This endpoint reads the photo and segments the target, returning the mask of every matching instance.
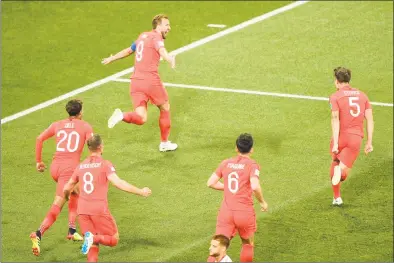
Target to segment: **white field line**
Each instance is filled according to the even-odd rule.
[[[207,27],[218,28],[224,28],[227,26],[223,24],[208,24]]]
[[[309,2],[310,1],[297,1],[262,15],[246,21],[242,23],[199,40],[180,48],[169,53],[172,55],[177,55],[184,52],[205,44],[212,41],[234,32],[238,31],[246,27],[257,23],[267,19],[278,14],[282,13]],[[130,73],[135,69],[132,67],[87,85],[60,96],[44,102],[30,108],[7,117],[1,119],[1,125],[24,116],[36,111],[47,107],[61,101],[74,96],[81,93],[97,87],[109,82],[114,79]]]
[[[167,83],[163,83],[167,87],[172,87],[190,89],[206,90],[213,91],[236,93],[248,94],[266,96],[280,97],[291,98],[304,99],[313,100],[328,101],[328,98],[324,97],[312,96],[293,94],[280,93],[268,92],[248,90],[244,90],[224,88],[220,88],[204,86],[194,85],[181,84]],[[371,102],[372,105],[389,107],[393,107],[393,103]],[[130,83],[130,79],[125,79],[120,78],[116,79],[113,79],[113,81]]]

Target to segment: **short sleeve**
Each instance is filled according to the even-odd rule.
[[[331,111],[338,111],[339,109],[337,98],[333,95],[332,95],[329,100],[331,109]]]
[[[106,164],[105,171],[106,177],[107,177],[112,174],[115,173],[116,173],[116,169],[115,168],[111,162],[107,161]]]
[[[222,174],[226,164],[226,161],[225,161],[221,162],[221,163],[216,170],[215,173],[219,178],[222,178]]]
[[[153,37],[153,42],[155,50],[157,51],[161,48],[164,47],[164,43],[163,39],[159,38],[160,37],[155,37],[154,39]]]
[[[250,179],[251,177],[255,177],[259,178],[260,174],[260,167],[257,163],[253,163],[251,166],[250,175]]]

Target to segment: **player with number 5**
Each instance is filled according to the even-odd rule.
[[[332,205],[342,205],[343,201],[340,194],[340,182],[346,179],[359,153],[364,135],[363,126],[365,118],[367,122],[367,140],[364,151],[367,154],[373,151],[372,140],[374,125],[372,110],[369,100],[366,94],[357,89],[351,87],[349,83],[351,79],[351,70],[342,67],[338,67],[334,69],[336,92],[329,97],[332,112],[331,117],[332,135],[330,147],[332,157],[332,161],[330,170],[330,174],[334,196]]]
[[[253,205],[253,193],[258,201],[263,212],[267,211],[268,205],[263,197],[262,191],[259,180],[260,172],[260,166],[250,156],[253,151],[253,139],[251,135],[246,133],[240,135],[236,141],[236,149],[238,156],[223,161],[214,173],[212,174],[207,183],[208,187],[218,190],[224,191],[224,198],[217,218],[216,231],[216,235],[221,234],[231,239],[235,236],[237,230],[242,241],[242,247],[240,257],[240,262],[249,262],[253,261],[254,249],[254,234],[257,228],[255,211]],[[208,258],[208,262],[215,262],[214,258]],[[223,179],[223,184],[218,180]]]
[[[34,255],[40,256],[40,244],[42,236],[46,230],[48,230],[55,221],[62,209],[66,201],[63,197],[63,187],[71,177],[74,171],[75,167],[79,164],[81,155],[86,141],[92,136],[93,132],[91,125],[82,120],[83,111],[82,110],[82,101],[78,100],[70,100],[66,105],[66,110],[69,114],[69,118],[52,123],[46,130],[39,135],[36,141],[36,169],[40,172],[44,172],[46,167],[42,159],[42,154],[43,142],[56,135],[56,151],[54,155],[50,169],[51,176],[57,184],[56,189],[55,198],[53,203],[45,218],[37,231],[31,233],[30,238],[32,242],[32,250]],[[79,195],[76,188],[72,193],[68,204],[69,216],[69,229],[67,238],[74,241],[82,241],[83,239],[76,231],[77,204]]]
[[[135,57],[134,72],[131,77],[130,94],[134,108],[134,112],[123,112],[119,109],[115,109],[108,121],[108,127],[112,128],[121,121],[138,125],[143,125],[147,120],[147,105],[148,101],[157,106],[160,110],[159,123],[161,134],[161,142],[158,149],[162,152],[175,150],[178,146],[174,143],[168,140],[170,132],[171,123],[169,97],[158,73],[159,62],[161,57],[169,63],[175,69],[175,57],[168,54],[164,45],[164,41],[171,28],[168,16],[161,14],[154,17],[152,23],[153,30],[148,32],[141,33],[136,41],[129,47],[119,52],[115,55],[103,59],[101,64],[107,64],[135,53]]]

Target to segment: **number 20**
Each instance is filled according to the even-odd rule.
[[[57,133],[57,137],[63,136],[57,144],[57,146],[56,150],[60,152],[65,152],[67,148],[68,153],[69,152],[74,152],[78,149],[80,137],[78,133],[75,130],[69,133],[65,132],[67,131],[61,130]],[[67,140],[66,148],[59,146],[65,141]],[[72,148],[71,146],[72,142],[74,142],[74,146]],[[72,139],[75,138],[75,140]]]
[[[357,110],[355,111],[352,109],[350,109],[350,114],[354,117],[358,117],[361,111],[360,109],[360,105],[356,102],[354,102],[359,100],[359,98],[357,97],[351,97],[347,98],[349,99],[349,105],[354,107],[355,106]]]

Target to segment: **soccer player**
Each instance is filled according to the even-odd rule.
[[[209,251],[209,255],[207,262],[232,262],[231,258],[227,255],[227,250],[230,244],[230,239],[227,237],[223,235],[214,235],[211,241]]]
[[[351,79],[351,70],[342,67],[338,67],[334,69],[336,92],[330,96],[330,102],[332,114],[331,120],[332,132],[331,144],[330,145],[332,158],[332,162],[330,170],[330,175],[334,194],[333,205],[342,205],[343,201],[340,194],[340,182],[346,179],[359,153],[364,135],[363,128],[364,117],[367,122],[367,142],[364,151],[366,155],[373,151],[372,140],[374,125],[372,110],[370,103],[366,94],[357,89],[351,87],[349,83]]]
[[[82,101],[78,100],[70,100],[66,105],[66,110],[70,116],[66,119],[62,120],[53,123],[43,132],[37,137],[36,144],[36,167],[39,172],[44,172],[46,167],[42,159],[42,154],[43,142],[56,135],[56,151],[54,155],[50,169],[51,176],[57,182],[55,197],[54,201],[48,213],[37,231],[31,233],[30,238],[32,242],[32,250],[34,255],[40,256],[40,242],[44,234],[56,220],[66,201],[63,197],[63,187],[71,177],[75,168],[79,163],[85,142],[92,134],[92,128],[90,124],[82,120],[83,111],[82,108]],[[73,191],[68,204],[69,214],[69,229],[67,238],[76,241],[82,241],[83,239],[76,231],[76,224],[78,196],[78,191]]]
[[[146,197],[151,194],[151,190],[146,187],[140,189],[119,178],[114,167],[111,162],[102,158],[103,148],[103,143],[101,138],[98,134],[94,134],[87,142],[90,154],[75,170],[71,178],[64,188],[64,195],[66,199],[79,181],[79,186],[80,196],[78,206],[78,219],[82,232],[85,238],[82,248],[82,253],[87,255],[88,262],[95,262],[98,260],[99,244],[112,247],[117,245],[119,238],[119,234],[115,220],[109,211],[107,198],[108,186],[109,181],[118,188],[127,192]]]
[[[267,211],[268,205],[264,199],[259,181],[260,167],[250,156],[253,151],[253,137],[249,134],[245,133],[240,135],[236,141],[236,148],[238,156],[225,160],[221,164],[208,180],[207,186],[214,189],[224,191],[224,198],[218,214],[216,228],[216,234],[221,234],[231,239],[235,236],[237,230],[242,241],[242,247],[240,257],[240,262],[249,262],[253,261],[254,249],[254,234],[256,231],[256,216],[254,211],[252,194],[254,194],[260,205],[263,212]],[[223,183],[218,180],[223,179]]]
[[[130,55],[135,52],[135,58],[134,71],[131,77],[130,92],[131,97],[134,108],[134,112],[123,112],[119,109],[116,109],[108,121],[108,127],[112,128],[118,123],[122,121],[138,125],[143,125],[147,120],[147,104],[149,100],[160,109],[159,125],[161,133],[161,142],[158,149],[162,152],[175,150],[178,146],[174,143],[168,140],[170,132],[171,123],[169,97],[158,73],[158,68],[160,57],[170,63],[171,67],[175,69],[175,57],[170,56],[167,52],[164,46],[164,40],[171,29],[169,19],[166,15],[161,14],[154,17],[152,23],[153,30],[148,32],[143,32],[131,46],[121,51],[115,55],[103,59],[101,64],[107,64]]]

